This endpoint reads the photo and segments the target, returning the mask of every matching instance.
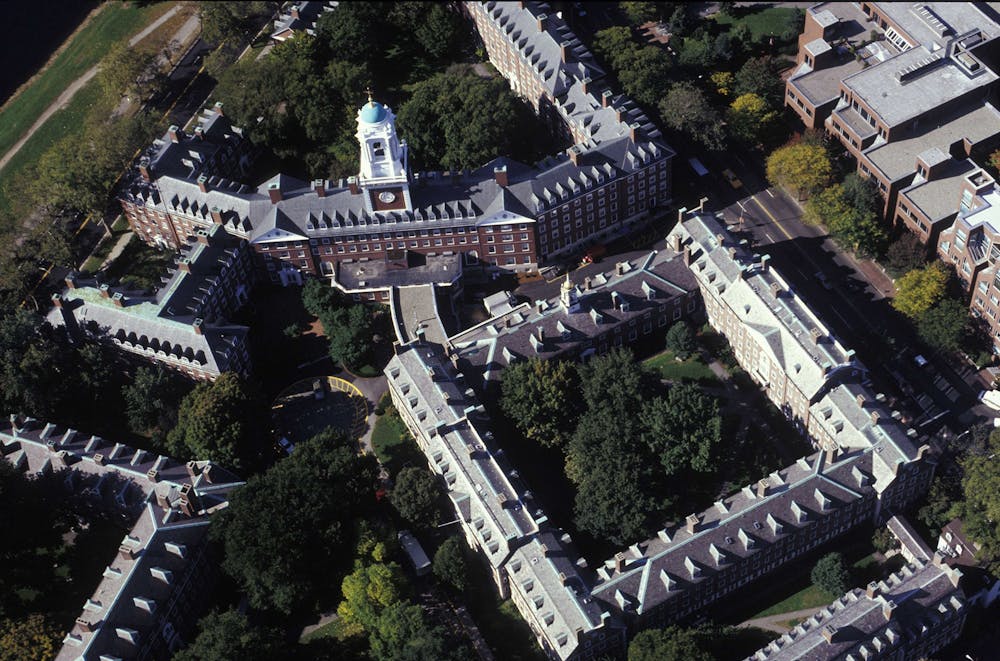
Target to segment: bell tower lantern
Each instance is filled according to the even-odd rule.
[[[358,180],[360,191],[365,196],[365,207],[370,212],[412,209],[408,183],[407,144],[398,139],[395,128],[395,116],[388,107],[374,100],[369,91],[369,101],[359,110],[357,118],[358,127],[357,136],[360,147],[360,169]]]

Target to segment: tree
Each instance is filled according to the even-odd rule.
[[[698,631],[686,629],[673,625],[662,629],[649,629],[639,632],[631,641],[628,648],[628,661],[711,661],[714,657],[702,648]]]
[[[936,262],[919,269],[911,270],[896,281],[897,293],[891,305],[898,311],[912,319],[917,319],[941,299],[944,295],[948,276],[944,266]]]
[[[154,60],[154,55],[129,47],[123,41],[112,46],[108,53],[102,61],[99,76],[99,80],[105,94],[109,98],[117,102],[120,96],[126,96],[136,94],[141,96],[147,88],[149,83],[152,79],[151,71]]]
[[[251,624],[245,615],[234,609],[222,612],[214,611],[198,621],[198,634],[192,643],[173,655],[173,661],[213,661],[219,659],[239,659],[243,661],[262,661],[279,660],[289,658],[281,632],[269,627]]]
[[[824,224],[833,236],[853,250],[863,255],[873,255],[879,253],[887,240],[885,229],[877,220],[877,210],[880,203],[879,195],[873,181],[852,174],[847,176],[842,184],[832,186],[816,194],[807,202],[805,217],[808,222],[815,224]]]
[[[254,24],[254,22],[264,15],[273,12],[276,3],[256,1],[212,1],[199,1],[198,8],[202,31],[201,36],[207,43],[218,44],[227,40],[236,40],[243,36]]]
[[[927,310],[916,319],[916,329],[920,338],[930,347],[945,351],[956,352],[963,348],[963,341],[966,336],[970,319],[967,308],[960,301],[950,298],[945,298]]]
[[[650,45],[633,50],[618,69],[616,73],[623,88],[628,95],[647,105],[656,105],[662,91],[669,83],[671,64],[669,57],[661,48]]]
[[[676,7],[667,20],[667,31],[677,38],[683,37],[687,33],[690,26],[690,22],[687,14],[686,3],[677,3]]]
[[[988,162],[993,169],[995,173],[1000,171],[1000,148],[990,154],[988,158]]]
[[[159,365],[149,367],[141,367],[137,369],[132,383],[122,387],[122,394],[125,404],[125,412],[130,429],[138,434],[156,428],[164,430],[173,428],[177,420],[179,404],[185,389],[179,378]]]
[[[465,552],[465,545],[460,536],[452,536],[445,540],[437,550],[434,556],[432,565],[433,573],[437,579],[457,592],[463,592],[467,586],[467,576],[468,570]]]
[[[619,2],[619,7],[625,15],[630,24],[637,26],[655,19],[657,15],[657,10],[656,3],[652,2],[630,1]]]
[[[467,650],[446,650],[445,634],[442,628],[429,625],[426,621],[421,607],[407,602],[399,602],[388,606],[378,617],[370,633],[369,642],[373,661],[424,661],[468,658],[461,653]]]
[[[395,484],[390,495],[391,502],[402,518],[415,528],[426,529],[436,526],[439,521],[438,497],[440,493],[439,485],[434,475],[427,468],[410,466],[401,469],[395,479]]]
[[[736,73],[734,90],[737,95],[752,93],[762,98],[771,108],[780,108],[784,98],[784,84],[781,78],[775,71],[773,61],[767,57],[748,60]]]
[[[721,441],[721,419],[716,401],[691,384],[679,384],[671,388],[666,396],[647,401],[643,408],[642,418],[645,426],[645,438],[654,456],[658,458],[667,475],[674,475],[683,469],[704,472],[711,468],[713,452]]]
[[[64,632],[62,628],[56,625],[45,614],[33,613],[25,617],[16,619],[0,619],[0,661],[47,661],[56,657],[59,650]]]
[[[344,578],[341,588],[343,600],[338,606],[337,613],[349,628],[356,632],[365,631],[372,633],[383,610],[404,599],[407,585],[406,578],[398,564],[394,563],[375,563],[367,566],[360,566]]]
[[[822,146],[801,142],[776,149],[767,159],[767,177],[773,183],[795,189],[801,200],[805,194],[818,190],[827,184],[832,174],[832,163]]]
[[[378,468],[373,455],[357,455],[351,438],[328,431],[296,446],[295,453],[250,480],[232,495],[229,506],[212,518],[210,529],[212,539],[221,542],[224,550],[223,568],[247,595],[254,608],[273,608],[286,614],[301,605],[313,606],[310,601],[336,587],[337,576],[349,564],[354,546],[351,531],[352,522],[365,517],[374,505]]]
[[[994,572],[1000,570],[1000,462],[996,459],[1000,450],[1000,432],[994,431],[989,435],[986,447],[979,451],[971,451],[959,461],[964,474],[962,481],[962,499],[955,504],[951,514],[962,519],[963,528],[970,538],[981,546],[977,551],[977,556]]]
[[[571,434],[578,411],[579,378],[574,364],[566,361],[532,359],[512,364],[501,373],[501,406],[506,416],[527,439],[547,447],[563,446]]]
[[[711,150],[722,150],[725,145],[725,137],[720,117],[702,91],[689,82],[681,82],[671,86],[659,106],[662,115],[667,126],[682,133],[692,140]]]
[[[463,24],[458,14],[448,10],[444,4],[434,3],[429,5],[422,3],[414,3],[420,5],[420,9],[413,34],[417,42],[432,59],[441,60],[456,53],[463,37]]]
[[[768,107],[763,98],[753,93],[747,93],[736,98],[732,103],[727,113],[727,122],[731,134],[739,140],[751,144],[762,143],[772,139],[778,119],[778,113]]]
[[[900,542],[887,527],[881,527],[876,530],[872,539],[872,544],[875,549],[883,554],[893,549],[899,548]]]
[[[711,74],[710,79],[715,87],[718,94],[723,97],[727,97],[731,94],[735,79],[732,73],[728,71],[719,71]]]
[[[834,552],[826,555],[818,560],[810,575],[812,583],[834,597],[838,596],[846,592],[850,586],[850,575],[844,557],[839,553]]]
[[[372,346],[373,325],[370,311],[363,304],[355,304],[330,311],[321,318],[330,345],[329,352],[332,359],[349,367],[357,367],[363,364],[370,354]]]
[[[265,435],[267,426],[262,413],[265,409],[260,393],[235,373],[224,373],[216,381],[200,383],[182,400],[177,417],[177,424],[167,435],[168,448],[176,456],[211,460],[240,472],[248,471],[258,464],[261,451],[266,447]]]
[[[679,357],[685,358],[696,350],[697,347],[694,336],[688,324],[683,321],[678,321],[669,328],[666,334],[665,339],[666,347]]]
[[[886,268],[896,277],[908,271],[923,267],[927,260],[927,248],[921,242],[918,236],[908,231],[902,234],[895,242],[889,244],[886,254]]]
[[[307,278],[301,290],[301,299],[306,312],[320,319],[332,309],[341,306],[344,302],[341,293],[326,281],[319,278]]]

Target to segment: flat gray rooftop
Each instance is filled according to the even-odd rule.
[[[933,180],[915,185],[903,190],[900,195],[910,201],[911,205],[920,209],[933,222],[952,216],[957,212],[963,182],[966,176],[978,167],[970,160],[955,160],[945,168],[945,172]]]
[[[396,260],[367,260],[343,261],[339,263],[336,276],[337,283],[347,291],[377,289],[381,289],[429,284],[451,285],[462,273],[461,255],[454,252],[435,255],[424,255],[408,251],[406,257]]]
[[[936,43],[943,47],[947,38],[963,34],[977,28],[982,30],[989,37],[1000,35],[1000,26],[989,18],[971,2],[928,2],[922,3],[900,2],[877,2],[877,7],[919,44],[926,45]],[[944,35],[938,33],[942,26],[951,30]],[[925,7],[931,11],[929,13],[921,11]]]

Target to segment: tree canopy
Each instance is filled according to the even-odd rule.
[[[267,427],[264,417],[265,408],[260,392],[236,373],[223,373],[215,382],[200,383],[182,400],[177,416],[177,423],[167,436],[167,444],[174,456],[211,460],[242,473],[249,471],[260,463],[260,455],[267,445],[265,437]]]
[[[823,556],[817,561],[810,575],[812,583],[834,597],[841,595],[850,588],[850,576],[845,559],[840,553],[833,552]]]
[[[667,348],[679,357],[685,358],[696,350],[697,346],[695,340],[694,335],[689,326],[685,321],[678,321],[669,328],[665,336],[665,343]]]
[[[852,250],[864,256],[872,256],[881,252],[887,241],[887,233],[878,220],[878,210],[881,206],[881,201],[873,181],[869,179],[863,179],[852,173],[845,178],[844,182],[827,188],[811,197],[807,203],[805,217],[808,222],[825,225],[832,235]]]
[[[217,44],[227,40],[236,40],[245,35],[264,15],[273,12],[276,7],[277,2],[249,1],[213,1],[199,1],[198,6],[199,17],[202,29],[201,36],[207,43]]]
[[[967,307],[957,300],[950,298],[944,298],[921,314],[916,321],[916,327],[919,337],[930,347],[945,351],[958,351],[962,349],[970,321]]]
[[[703,649],[698,631],[687,629],[673,625],[662,629],[649,629],[639,632],[631,641],[628,648],[628,661],[710,661],[715,657]]]
[[[737,95],[754,94],[761,98],[772,108],[781,108],[784,98],[784,82],[776,71],[773,60],[766,58],[749,59],[736,73],[734,90]]]
[[[945,267],[939,263],[935,262],[924,267],[912,270],[908,272],[896,281],[897,293],[891,304],[896,310],[913,319],[917,319],[926,312],[944,296],[948,277]]]
[[[187,385],[180,376],[157,364],[149,367],[144,366],[137,369],[133,381],[122,388],[122,396],[125,403],[125,413],[130,430],[141,433],[154,429],[165,430],[172,429],[176,424],[180,402],[187,389]]]
[[[467,585],[467,562],[465,554],[465,544],[460,536],[451,536],[446,539],[435,552],[432,565],[433,573],[437,579],[459,593],[465,590]]]
[[[428,624],[421,607],[404,601],[388,606],[381,612],[370,632],[369,641],[372,658],[376,661],[425,661],[467,658],[466,654],[469,650],[447,648],[444,629]]]
[[[49,661],[57,656],[65,633],[62,628],[53,623],[50,618],[40,613],[33,613],[25,617],[14,619],[0,618],[0,661]]]
[[[223,568],[237,583],[255,608],[271,608],[287,613],[336,587],[337,574],[349,563],[353,546],[352,523],[364,517],[373,505],[378,473],[377,463],[372,455],[357,455],[350,439],[329,431],[297,445],[295,452],[263,473],[253,477],[230,498],[230,506],[211,519],[211,536],[222,543],[225,553]]]
[[[667,476],[671,476],[687,469],[697,472],[708,471],[712,465],[713,452],[721,441],[721,419],[716,401],[691,384],[679,384],[671,388],[665,397],[658,397],[647,402],[643,408],[643,418],[646,429],[645,438],[653,453],[659,460]]]
[[[338,615],[352,631],[373,633],[383,611],[406,597],[407,581],[399,565],[395,563],[375,563],[357,566],[354,571],[344,578],[341,588],[343,599],[337,609]]]
[[[1000,432],[995,430],[988,436],[984,448],[971,450],[960,462],[964,475],[962,482],[962,500],[956,503],[951,515],[961,517],[965,532],[982,547],[977,552],[977,556],[995,572],[1000,570],[1000,462],[996,459],[1000,451]]]
[[[660,48],[650,45],[640,45],[633,39],[629,28],[621,26],[613,26],[597,32],[594,38],[593,47],[598,54],[613,67],[625,93],[636,100],[650,106],[655,105],[662,92],[669,82],[671,63],[668,55]]]
[[[419,529],[428,529],[437,525],[439,521],[438,499],[440,492],[440,487],[434,474],[424,467],[410,466],[401,469],[395,479],[395,483],[390,494],[390,500],[403,519],[411,525]]]
[[[214,661],[218,659],[239,659],[243,661],[279,661],[290,658],[282,633],[278,630],[265,626],[251,624],[245,615],[234,609],[230,609],[223,612],[214,611],[199,620],[197,637],[186,647],[173,655],[173,661]]]
[[[823,146],[804,142],[800,142],[779,148],[768,157],[766,165],[768,179],[773,183],[797,190],[800,199],[806,194],[823,188],[829,181],[832,174],[832,164]]]
[[[548,447],[563,446],[571,434],[578,412],[579,378],[574,364],[566,361],[531,359],[527,361],[516,362],[505,369],[501,374],[502,407],[505,414],[527,439]]]
[[[710,150],[722,150],[725,146],[725,135],[720,115],[714,108],[704,92],[689,82],[681,82],[670,86],[659,106],[663,119],[667,126],[683,134],[693,141]]]
[[[727,122],[730,134],[738,140],[752,145],[768,142],[773,139],[779,117],[778,112],[769,107],[766,101],[760,95],[751,92],[741,95],[734,99],[727,112]]]

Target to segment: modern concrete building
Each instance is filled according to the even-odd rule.
[[[999,28],[994,13],[975,3],[834,2],[817,4],[807,10],[804,32],[799,39],[798,68],[786,83],[786,103],[811,128],[825,127],[857,161],[858,173],[875,180],[884,200],[884,216],[899,221],[931,241],[953,211],[945,208],[958,198],[962,176],[972,170],[966,160],[983,154],[1000,142],[1000,114],[991,103],[998,78],[996,71]],[[904,211],[896,212],[901,190],[936,181],[923,191],[910,190]],[[926,227],[918,232],[922,220]]]
[[[846,378],[857,378],[863,369],[851,350],[844,347],[782,277],[769,266],[767,255],[753,255],[744,244],[736,242],[720,220],[710,214],[692,213],[681,221],[668,238],[668,246],[677,253],[682,253],[698,284],[709,324],[728,339],[737,360],[777,407],[802,430],[809,429],[811,407],[835,385]]]
[[[215,226],[198,232],[178,258],[175,267],[163,277],[161,287],[152,292],[115,288],[72,274],[66,278],[67,289],[53,296],[54,306],[46,319],[55,326],[65,326],[73,339],[105,342],[125,351],[159,363],[194,379],[213,380],[223,372],[230,371],[246,375],[250,368],[247,340],[248,327],[229,323],[228,318],[247,301],[254,278],[253,262],[246,243]]]
[[[503,55],[531,77],[510,79],[515,89],[528,97],[544,117],[550,104],[576,142],[569,150],[530,166],[500,157],[473,171],[412,173],[406,143],[397,133],[393,110],[371,99],[358,111],[359,174],[346,180],[303,182],[281,173],[255,187],[241,183],[254,152],[241,131],[225,118],[220,104],[204,113],[191,136],[174,126],[145,153],[119,200],[136,233],[148,243],[178,249],[185,237],[214,224],[251,243],[263,277],[282,284],[299,283],[303,273],[333,278],[339,261],[365,259],[375,261],[404,259],[406,252],[462,255],[466,264],[513,271],[533,270],[578,251],[585,246],[625,232],[670,202],[672,152],[658,130],[633,102],[597,83],[600,71],[593,66],[591,56],[558,17],[537,18],[549,10],[545,3],[467,3],[466,9],[498,59],[500,34],[507,45]],[[510,32],[516,23],[516,41]]]
[[[91,597],[87,600],[55,659],[63,661],[118,659],[152,660],[167,659],[184,644],[207,603],[217,571],[207,552],[207,533],[210,515],[227,506],[230,492],[243,483],[235,475],[207,461],[182,462],[55,425],[12,416],[0,422],[0,449],[3,459],[25,473],[65,472],[64,484],[81,507],[84,503],[100,511],[116,514],[131,526]]]

